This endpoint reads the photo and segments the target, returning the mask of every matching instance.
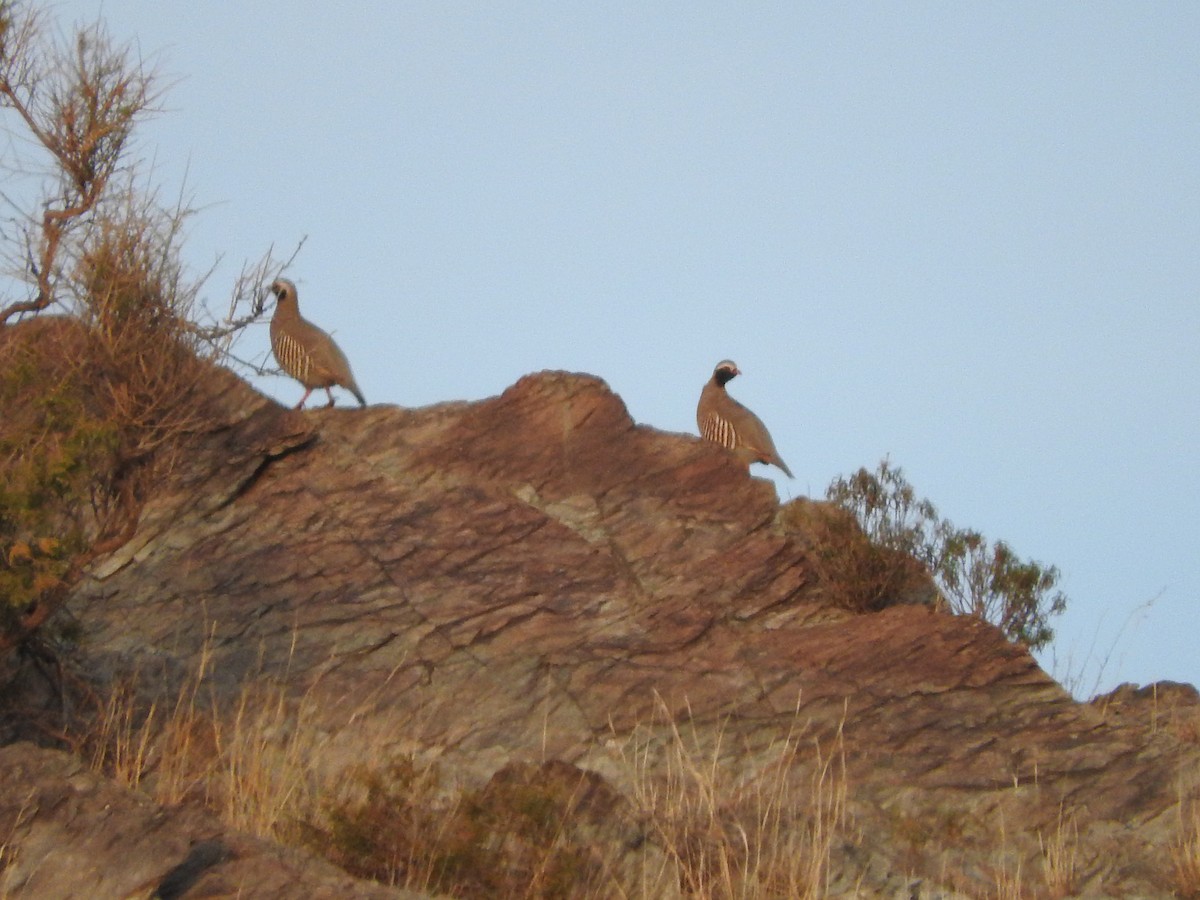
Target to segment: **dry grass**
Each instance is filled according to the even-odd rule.
[[[289,843],[304,843],[355,874],[412,889],[491,897],[659,897],[683,894],[698,898],[820,897],[828,888],[831,848],[846,824],[846,780],[841,730],[821,741],[806,738],[800,726],[755,754],[758,762],[749,775],[732,766],[723,728],[715,734],[687,720],[673,721],[660,701],[661,719],[625,738],[619,756],[633,789],[631,801],[622,800],[601,778],[558,763],[519,766],[480,789],[451,788],[441,782],[436,770],[409,757],[388,760],[380,748],[365,748],[353,770],[331,771],[330,735],[316,728],[316,702],[311,693],[291,702],[282,682],[258,679],[242,690],[237,703],[221,715],[204,688],[212,655],[205,649],[198,668],[174,701],[139,713],[131,691],[117,691],[97,728],[92,765],[165,804],[199,802],[235,828]],[[636,853],[609,828],[616,809],[625,822],[638,821],[647,843]]]
[[[1010,849],[1006,821],[1001,809],[999,821],[999,844],[993,850],[993,888],[992,895],[998,900],[1020,900],[1023,896],[1022,862],[1018,855]]]
[[[302,697],[293,712],[284,686],[272,684],[262,688],[242,691],[234,713],[227,725],[218,720],[214,736],[219,767],[211,780],[209,802],[232,827],[256,834],[283,837],[314,804],[321,790],[316,774],[308,763],[309,757],[319,752],[322,740],[311,724],[315,711],[310,695]]]
[[[352,874],[419,891],[454,896],[500,898],[561,898],[630,896],[616,861],[605,859],[604,848],[612,847],[611,835],[622,830],[607,817],[619,806],[615,793],[599,777],[562,762],[509,764],[497,772],[481,789],[449,789],[441,783],[437,769],[404,757],[382,771],[361,770],[322,806],[321,817],[309,824],[309,845]],[[634,896],[663,896],[659,891]]]
[[[198,670],[181,688],[176,699],[138,714],[130,692],[117,692],[98,728],[94,766],[166,803],[203,803],[234,828],[315,850],[354,874],[416,890],[480,897],[653,898],[683,896],[705,900],[820,897],[848,887],[834,862],[844,845],[862,841],[851,823],[842,724],[817,739],[796,713],[791,730],[756,746],[732,716],[723,723],[693,721],[690,709],[675,715],[660,697],[652,720],[613,738],[611,782],[622,785],[623,796],[597,776],[555,762],[521,764],[479,789],[447,784],[434,766],[386,751],[385,739],[353,733],[356,766],[337,769],[334,761],[348,758],[343,739],[319,726],[316,690],[292,699],[284,680],[255,679],[221,712],[205,686],[212,655],[205,649]],[[1042,829],[1025,828],[1004,803],[986,844],[967,841],[958,820],[905,819],[915,845],[979,850],[986,885],[963,870],[960,886],[1000,898],[1075,896],[1081,883],[1080,829],[1075,813],[1063,805]],[[1179,839],[1170,848],[1176,894],[1200,898],[1200,811],[1181,791]],[[632,833],[606,827],[617,819],[637,823]],[[346,721],[367,718],[360,703]],[[9,849],[0,846],[0,880]],[[914,874],[933,860],[914,860]],[[619,799],[594,802],[606,790]]]
[[[14,840],[33,802],[34,792],[31,791],[22,804],[13,821],[3,842],[0,842],[0,900],[4,900],[15,895],[10,880],[11,869],[17,858],[17,851],[14,845]]]
[[[1038,840],[1042,855],[1043,873],[1048,895],[1053,900],[1069,897],[1076,893],[1078,875],[1077,871],[1079,836],[1078,826],[1074,814],[1068,815],[1060,803],[1055,830],[1047,836],[1038,831]]]
[[[201,702],[200,689],[211,667],[211,649],[207,641],[202,649],[196,671],[187,680],[168,707],[157,701],[143,709],[132,683],[122,683],[114,688],[86,744],[91,747],[90,759],[93,770],[107,774],[119,783],[134,789],[144,789],[160,803],[176,804],[192,797],[205,780],[205,769],[211,764],[212,711]]]
[[[1179,814],[1178,838],[1170,847],[1171,863],[1175,896],[1182,898],[1200,898],[1200,802],[1187,799],[1181,786],[1178,808]]]
[[[127,786],[144,791],[165,806],[189,802],[209,807],[227,824],[242,831],[287,842],[296,842],[298,824],[313,816],[322,796],[331,790],[331,774],[320,761],[332,734],[316,726],[319,708],[312,689],[293,701],[286,677],[248,679],[231,708],[223,711],[205,687],[213,659],[208,643],[201,651],[197,669],[183,684],[173,702],[153,704],[144,710],[130,688],[115,690],[88,743],[92,767]],[[362,713],[361,706],[350,711],[351,721]],[[374,691],[363,703],[374,699]]]
[[[383,771],[360,770],[348,788],[353,797],[327,802],[313,828],[314,846],[323,846],[333,861],[357,874],[413,889],[483,897],[657,898],[683,895],[696,898],[816,898],[829,892],[831,847],[846,827],[846,782],[841,727],[824,741],[806,739],[800,726],[755,754],[757,763],[749,774],[733,763],[724,728],[714,731],[691,722],[690,713],[678,722],[659,699],[656,720],[617,740],[619,779],[630,785],[629,801],[622,800],[603,780],[560,763],[527,764],[505,767],[483,789],[448,792],[435,771],[404,758]],[[638,821],[641,849],[632,853],[628,838],[613,839],[621,821]],[[604,809],[599,822],[588,810]]]
[[[836,836],[846,827],[846,781],[841,727],[827,742],[804,741],[799,727],[765,749],[756,770],[747,776],[728,765],[723,728],[713,736],[692,725],[680,726],[659,699],[661,721],[631,736],[621,754],[632,775],[634,801],[670,861],[678,886],[688,896],[704,898],[824,897],[828,887],[831,849]],[[665,744],[658,736],[665,725]]]

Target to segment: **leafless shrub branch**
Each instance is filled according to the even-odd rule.
[[[130,137],[138,123],[156,111],[160,97],[157,74],[145,68],[129,46],[112,43],[101,23],[77,31],[71,43],[52,38],[39,12],[22,3],[0,2],[0,106],[14,110],[35,146],[48,156],[53,177],[38,210],[29,212],[25,235],[26,279],[32,296],[0,305],[0,325],[25,314],[44,310],[55,302],[63,257],[77,250],[70,238],[88,221],[106,195],[110,181],[121,171]]]

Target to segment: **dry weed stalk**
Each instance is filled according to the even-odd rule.
[[[1000,837],[999,845],[993,851],[994,867],[993,865],[994,893],[997,900],[1020,900],[1023,894],[1022,862],[1018,854],[1010,849],[1005,817],[1002,808],[999,813]]]

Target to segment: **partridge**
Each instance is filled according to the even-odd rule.
[[[775,464],[790,477],[794,477],[776,450],[772,438],[760,419],[751,411],[728,394],[725,384],[740,373],[735,363],[728,359],[717,363],[711,378],[703,388],[697,409],[697,424],[702,437],[729,449],[748,464],[755,462]]]
[[[289,279],[279,278],[272,283],[271,289],[278,299],[270,324],[270,335],[273,354],[283,371],[301,383],[306,391],[295,409],[301,409],[314,388],[326,389],[329,408],[335,404],[330,388],[335,385],[349,390],[363,407],[367,403],[357,385],[346,357],[328,333],[304,319],[299,312],[296,286]]]

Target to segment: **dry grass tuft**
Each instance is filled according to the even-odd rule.
[[[1022,860],[1009,846],[1008,833],[1004,816],[1001,810],[999,822],[999,842],[992,853],[993,896],[998,900],[1020,900],[1023,896]]]
[[[1194,800],[1190,801],[1183,797],[1181,788],[1181,798],[1178,806],[1179,814],[1179,827],[1178,838],[1171,846],[1170,850],[1175,896],[1182,898],[1200,898],[1200,803]]]
[[[1075,814],[1067,815],[1060,803],[1055,830],[1047,836],[1038,831],[1038,840],[1042,856],[1043,872],[1048,895],[1052,900],[1059,900],[1075,895],[1077,887],[1077,870],[1079,835]]]
[[[248,680],[231,709],[222,711],[205,687],[212,661],[210,648],[205,645],[196,671],[185,681],[174,701],[143,707],[129,687],[114,691],[87,744],[93,768],[130,787],[143,790],[162,804],[196,803],[212,810],[231,827],[261,836],[293,843],[298,839],[298,824],[312,817],[322,795],[330,789],[327,771],[318,764],[331,735],[316,726],[318,708],[311,691],[294,701],[284,679],[261,678]]]
[[[831,850],[836,837],[846,827],[846,778],[841,726],[827,741],[802,740],[802,729],[796,729],[764,750],[757,770],[747,777],[726,766],[722,730],[709,743],[696,727],[682,729],[659,699],[661,721],[629,738],[622,755],[632,774],[634,800],[675,870],[679,887],[685,895],[703,898],[821,897],[827,893]],[[666,745],[658,735],[665,724]]]

